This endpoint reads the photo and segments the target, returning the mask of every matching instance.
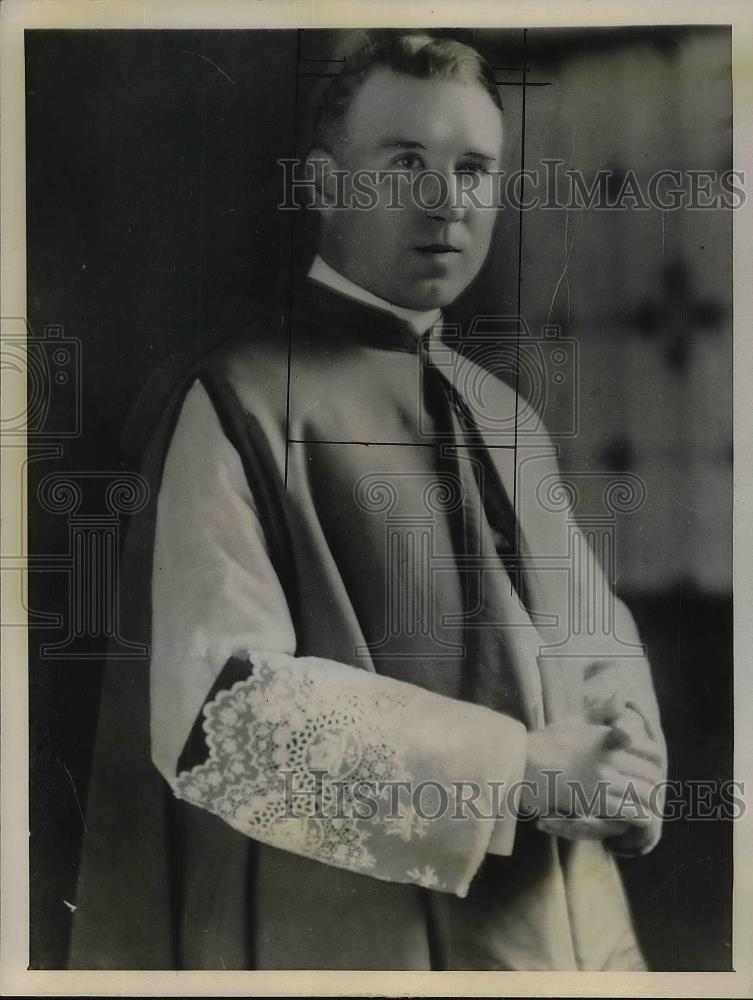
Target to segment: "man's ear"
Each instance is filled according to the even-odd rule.
[[[334,172],[338,169],[338,164],[333,154],[320,146],[313,146],[308,152],[305,162],[305,173],[307,178],[311,178],[313,182],[313,196],[309,206],[325,213],[331,212],[338,199],[337,178]]]

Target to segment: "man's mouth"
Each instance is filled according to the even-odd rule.
[[[434,243],[427,245],[414,247],[416,250],[422,253],[429,254],[438,254],[459,253],[462,251],[453,245],[449,244]]]

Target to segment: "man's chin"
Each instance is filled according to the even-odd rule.
[[[465,289],[469,283],[452,282],[435,279],[418,279],[408,288],[401,289],[400,300],[394,299],[395,303],[409,309],[422,310],[427,310],[446,307],[456,300]]]

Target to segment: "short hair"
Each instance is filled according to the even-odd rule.
[[[386,32],[368,36],[366,42],[345,60],[344,67],[328,86],[321,98],[315,116],[315,143],[331,152],[343,136],[345,119],[354,97],[373,71],[382,67],[419,79],[440,79],[474,83],[482,87],[499,110],[503,110],[492,70],[486,60],[473,48],[452,38],[437,37],[421,32]]]

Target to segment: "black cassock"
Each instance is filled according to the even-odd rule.
[[[483,814],[495,786],[522,778],[526,731],[583,711],[586,702],[616,692],[639,711],[659,744],[662,734],[649,670],[628,610],[617,600],[557,489],[556,454],[546,433],[516,434],[516,394],[475,361],[445,345],[436,334],[422,338],[393,315],[307,280],[288,315],[270,312],[204,358],[169,394],[141,467],[150,489],[149,506],[132,520],[123,557],[120,634],[149,644],[152,662],[110,661],[106,670],[70,956],[70,968],[219,969],[610,969],[642,967],[613,854],[601,841],[564,841],[506,813],[496,825],[477,814],[411,802],[397,819],[383,802],[376,818],[327,816],[289,809],[284,790],[312,791],[312,773],[326,774],[318,802],[356,780],[478,786]],[[659,839],[656,822],[614,840],[621,853],[644,853]]]

